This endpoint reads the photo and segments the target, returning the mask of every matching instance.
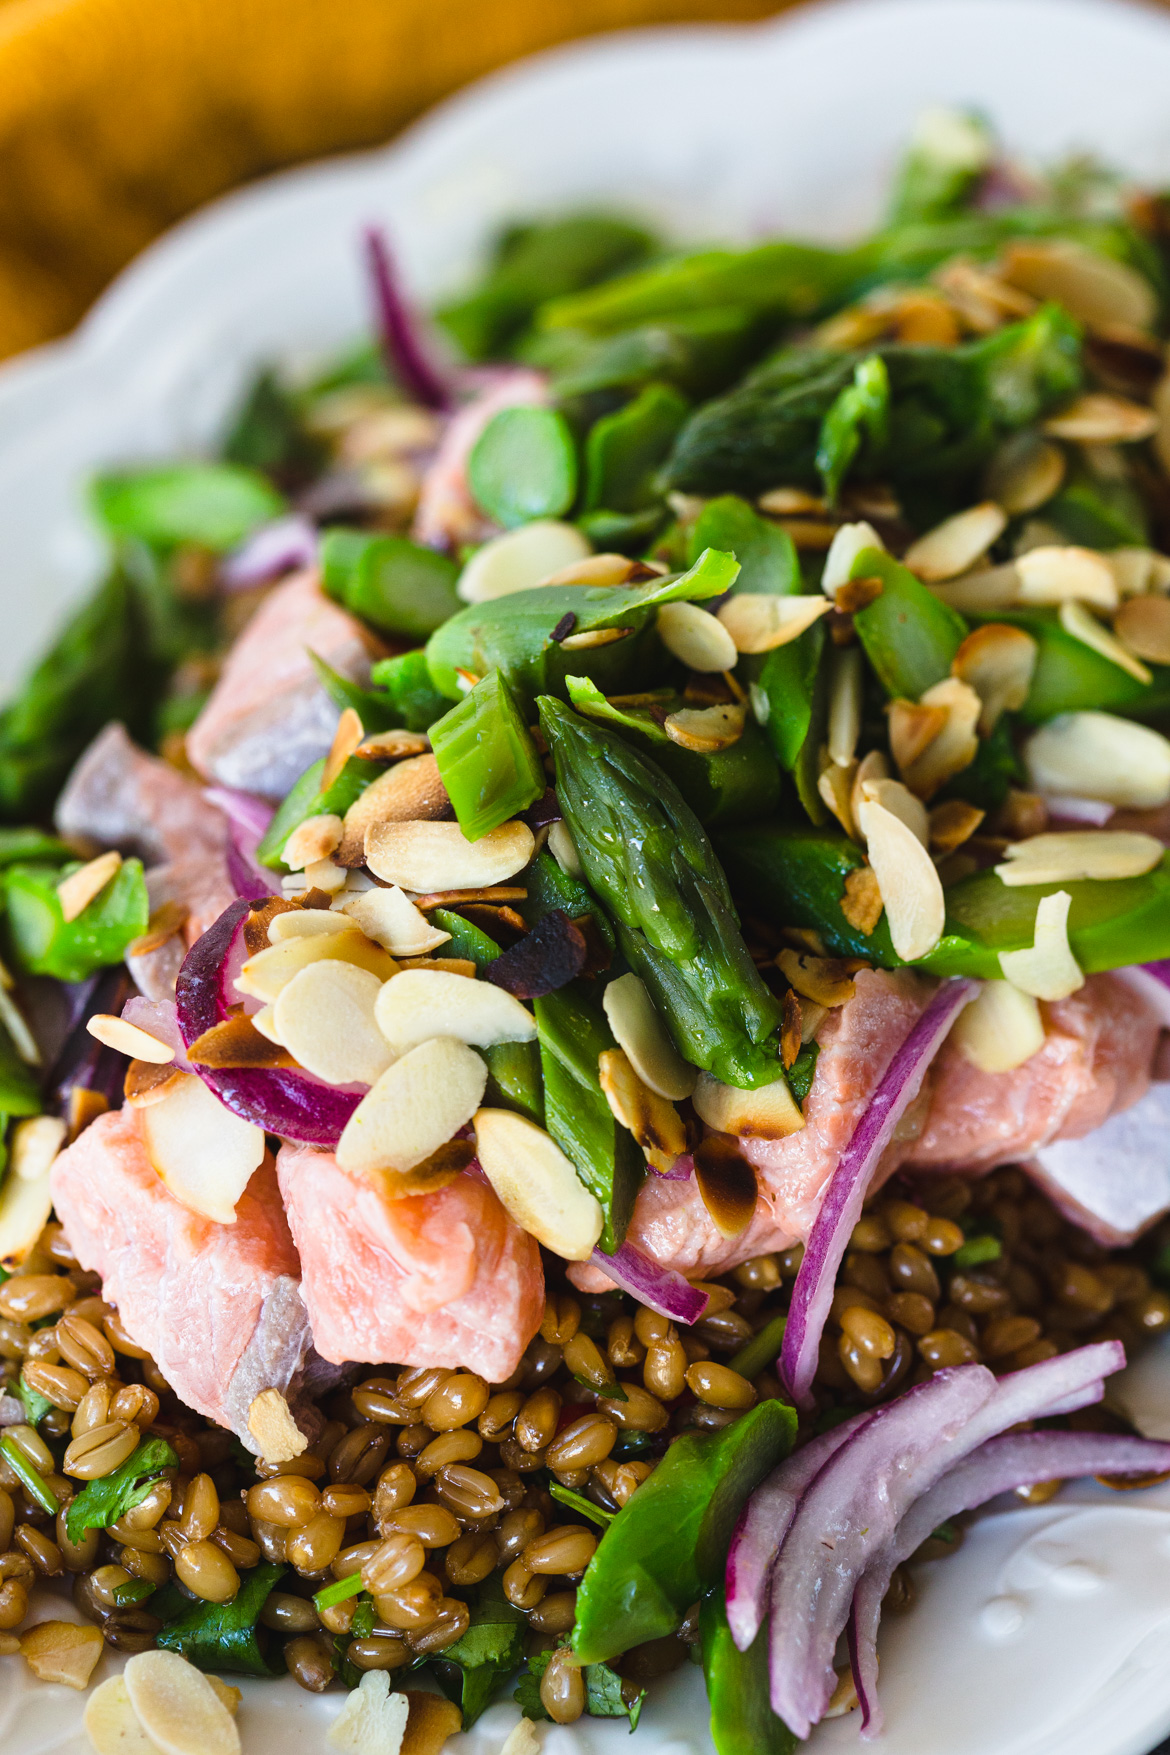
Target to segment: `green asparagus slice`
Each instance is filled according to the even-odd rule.
[[[858,553],[850,573],[853,578],[876,577],[882,581],[882,593],[854,616],[854,627],[880,683],[891,697],[917,700],[925,691],[950,674],[951,664],[969,626],[958,612],[940,600],[907,569],[880,548],[867,548]]]
[[[473,447],[468,463],[468,479],[474,499],[484,512],[508,530],[538,518],[558,518],[572,507],[577,491],[577,458],[573,435],[563,415],[551,408],[520,404],[500,410],[489,422]]]
[[[233,547],[259,525],[281,513],[285,501],[260,472],[232,463],[190,462],[98,477],[92,488],[92,504],[103,525],[116,537],[136,539],[161,552],[188,543],[220,553]]]
[[[701,824],[667,775],[608,728],[584,719],[550,696],[539,700],[541,726],[556,763],[558,796],[589,882],[617,924],[621,946],[632,967],[646,983],[682,1055],[725,1083],[753,1089],[782,1077],[775,1037],[781,1009],[757,972],[741,936],[726,879]]]
[[[542,796],[546,783],[540,757],[505,677],[498,669],[482,679],[464,699],[431,728],[431,743],[445,787],[463,833],[472,842],[520,813]]]
[[[383,633],[413,639],[424,639],[462,607],[454,591],[459,568],[447,557],[400,536],[337,528],[326,532],[321,543],[322,586],[326,594]]]
[[[741,568],[732,589],[738,593],[780,595],[799,594],[805,589],[795,544],[788,532],[759,515],[748,502],[736,495],[727,494],[708,501],[694,524],[690,539],[689,552],[692,563],[707,547],[733,553]]]
[[[417,649],[378,661],[371,668],[371,682],[379,689],[385,691],[397,722],[414,731],[424,731],[447,711],[448,699],[437,692],[431,680],[425,652]]]

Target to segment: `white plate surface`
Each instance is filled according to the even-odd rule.
[[[843,0],[761,27],[633,33],[554,51],[494,77],[445,105],[389,149],[281,176],[220,202],[164,238],[119,279],[75,337],[0,369],[0,521],[5,639],[0,650],[0,692],[7,689],[70,602],[97,577],[102,552],[84,518],[84,481],[96,467],[194,452],[212,441],[257,361],[317,353],[353,338],[367,320],[356,235],[369,220],[386,224],[420,299],[457,287],[486,233],[501,219],[596,199],[617,200],[688,238],[745,239],[779,227],[832,238],[875,218],[890,168],[917,112],[931,102],[977,103],[1016,151],[1041,159],[1090,148],[1141,176],[1170,181],[1170,18],[1117,0]],[[956,1559],[920,1571],[918,1607],[882,1631],[883,1690],[888,1726],[878,1755],[1144,1755],[1170,1728],[1170,1485],[1131,1498],[1080,1485],[1046,1507],[984,1517]],[[0,1659],[0,1749],[7,1755],[83,1755],[82,1696],[30,1682],[21,1659]],[[320,1751],[341,1697],[248,1683],[241,1722],[246,1755]],[[646,1755],[710,1755],[700,1679],[693,1671],[657,1689],[633,1747]],[[1170,1367],[1156,1352],[1129,1376],[1130,1404],[1149,1432],[1170,1435]],[[622,1724],[588,1721],[547,1735],[547,1755],[616,1755],[627,1747]],[[505,1704],[451,1745],[461,1755],[495,1755],[517,1710]],[[823,1754],[856,1746],[856,1719],[822,1726],[812,1743]]]

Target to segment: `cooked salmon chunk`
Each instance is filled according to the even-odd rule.
[[[543,1271],[537,1242],[510,1219],[490,1186],[474,1174],[464,1174],[436,1192],[395,1200],[387,1199],[373,1182],[343,1172],[331,1153],[286,1143],[278,1155],[278,1175],[291,1229],[301,1255],[303,1287],[316,1349],[325,1359],[462,1367],[497,1383],[511,1375],[540,1323],[544,1305]]]
[[[254,1452],[257,1447],[246,1426],[252,1399],[269,1387],[292,1397],[310,1345],[308,1317],[299,1292],[300,1265],[281,1204],[274,1165],[266,1159],[237,1205],[235,1225],[222,1226],[188,1209],[169,1193],[148,1159],[139,1126],[140,1111],[129,1107],[102,1115],[55,1161],[51,1186],[56,1211],[81,1266],[101,1274],[103,1296],[115,1306],[130,1337],[149,1353],[184,1403],[231,1430]]]

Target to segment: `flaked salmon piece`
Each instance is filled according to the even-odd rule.
[[[140,1132],[140,1111],[130,1107],[100,1115],[56,1161],[52,1171],[53,1203],[77,1258],[86,1269],[101,1274],[103,1296],[115,1306],[131,1339],[148,1351],[184,1403],[235,1432],[251,1451],[257,1448],[247,1429],[247,1412],[255,1396],[268,1387],[293,1396],[311,1344],[308,1316],[300,1295],[300,1265],[282,1207],[274,1164],[266,1158],[237,1205],[235,1225],[225,1227],[191,1211],[170,1194],[150,1163]]]
[[[1059,1139],[1041,1148],[1022,1166],[1058,1209],[1107,1248],[1127,1246],[1170,1210],[1170,1150],[1166,1149],[1170,1126],[1170,1082],[1156,1082],[1133,1104],[1117,1111],[1087,1136]]]
[[[712,1223],[694,1181],[673,1181],[649,1175],[638,1197],[627,1240],[656,1261],[691,1277],[720,1273],[756,1255],[785,1249],[807,1238],[836,1164],[899,1045],[927,1004],[935,985],[905,971],[893,972],[859,971],[853,999],[828,1014],[818,1031],[819,1052],[814,1080],[805,1105],[806,1125],[801,1131],[777,1141],[743,1140],[741,1149],[757,1170],[759,1201],[748,1229],[732,1240],[721,1236]],[[892,1174],[911,1149],[921,1118],[911,1111],[881,1165],[881,1179]],[[567,1271],[581,1291],[601,1291],[611,1282],[591,1264],[573,1264]]]
[[[269,592],[233,646],[211,696],[187,736],[186,747],[193,766],[210,781],[279,801],[308,766],[328,752],[339,712],[319,682],[307,652],[313,651],[348,679],[364,682],[368,676],[370,655],[378,645],[359,623],[322,593],[315,568],[296,573]]]
[[[1160,1030],[1160,1019],[1150,1005],[1117,975],[1093,974],[1071,998],[1043,1006],[1045,1043],[1025,1064],[1007,1073],[984,1073],[970,1063],[952,1042],[945,1043],[934,1065],[932,1102],[925,1127],[909,1158],[910,1168],[976,1173],[1023,1159],[1052,1142],[1083,1137],[1142,1098],[1148,1088]]]
[[[424,475],[412,528],[414,540],[439,549],[455,549],[464,544],[481,542],[496,529],[475,504],[468,485],[467,466],[472,448],[489,421],[504,408],[548,401],[546,377],[528,368],[503,366],[474,374],[479,386],[476,394],[453,416]]]
[[[327,1360],[465,1367],[496,1383],[511,1375],[542,1320],[545,1282],[537,1243],[510,1219],[489,1184],[466,1173],[436,1192],[388,1201],[372,1182],[343,1172],[331,1153],[285,1143],[277,1159],[280,1187],[302,1264],[302,1288],[317,1351]]]

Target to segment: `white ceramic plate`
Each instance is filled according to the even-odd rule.
[[[450,290],[471,267],[485,233],[504,218],[598,198],[625,203],[685,237],[744,239],[776,227],[839,236],[875,218],[891,165],[918,110],[931,103],[979,104],[1015,150],[1042,159],[1086,147],[1150,179],[1170,178],[1170,18],[1112,0],[845,0],[762,27],[633,33],[555,51],[496,76],[445,105],[388,150],[285,175],[220,202],[158,243],[114,285],[76,337],[0,370],[0,521],[5,639],[0,650],[0,690],[7,688],[102,562],[83,512],[84,480],[98,466],[194,451],[211,442],[257,361],[319,352],[353,338],[367,318],[356,237],[365,221],[385,222],[420,298]],[[1131,1498],[1080,1485],[1043,1510],[1005,1510],[982,1519],[957,1559],[920,1571],[918,1607],[883,1630],[884,1755],[1144,1755],[1170,1728],[1170,1485]],[[30,1682],[20,1659],[0,1659],[0,1749],[7,1755],[83,1755],[82,1696]],[[246,1684],[241,1724],[247,1755],[320,1751],[341,1697],[314,1698],[288,1684]],[[658,1688],[637,1735],[641,1755],[709,1755],[701,1680],[693,1670]],[[1147,1431],[1170,1437],[1170,1361],[1153,1353],[1131,1374],[1126,1393]],[[616,1755],[626,1747],[623,1724],[586,1721],[547,1735],[547,1755]],[[496,1755],[517,1710],[504,1704],[451,1746],[464,1755]],[[822,1726],[813,1743],[823,1753],[856,1746],[855,1718]]]

